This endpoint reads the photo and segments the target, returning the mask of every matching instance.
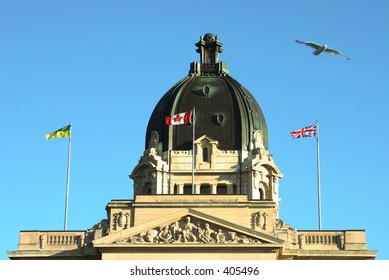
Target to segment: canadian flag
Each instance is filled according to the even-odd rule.
[[[192,111],[186,111],[188,112],[181,113],[171,116],[166,116],[164,120],[165,125],[176,125],[187,124],[191,124]]]

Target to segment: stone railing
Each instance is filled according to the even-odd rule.
[[[302,231],[298,231],[298,243],[300,249],[333,249],[344,250],[345,244],[345,233],[341,231]]]
[[[46,244],[51,245],[82,245],[82,241],[83,239],[81,235],[75,235],[72,233],[64,235],[63,233],[59,235],[56,235],[48,234],[45,238],[44,235],[40,235],[40,236],[43,240],[47,239],[47,242],[45,242]]]
[[[65,231],[63,232],[46,232],[40,233],[39,240],[40,238],[40,249],[78,249],[83,248],[85,240],[85,232],[79,232]]]
[[[20,240],[18,250],[70,250],[81,249],[85,246],[86,231],[23,231],[20,235]]]

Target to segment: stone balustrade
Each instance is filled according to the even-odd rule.
[[[342,232],[329,232],[323,231],[325,232],[308,232],[304,234],[300,232],[299,239],[299,244],[300,248],[304,248],[306,249],[314,247],[335,247],[330,249],[344,249],[344,233]]]
[[[51,245],[77,245],[79,244],[80,246],[84,245],[80,242],[83,240],[82,236],[78,234],[76,235],[73,233],[68,234],[64,235],[63,233],[61,234],[55,234],[57,235],[48,234],[47,237],[42,237],[45,235],[41,235],[41,238],[47,240],[46,244]]]
[[[69,250],[82,249],[85,244],[86,231],[22,231],[20,237],[20,242],[19,240],[18,250]]]
[[[365,241],[365,232],[362,230],[346,230],[344,231],[298,231],[298,244],[300,249],[311,250],[353,250],[357,249],[359,250],[367,248],[366,243],[361,241],[361,240]]]

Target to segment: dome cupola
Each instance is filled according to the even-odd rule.
[[[268,151],[268,133],[265,119],[261,109],[252,94],[238,82],[229,75],[226,63],[219,61],[219,55],[222,51],[222,43],[212,33],[206,33],[197,44],[197,51],[200,55],[200,61],[191,63],[189,74],[173,86],[158,102],[150,118],[147,129],[145,150],[137,165],[130,176],[134,181],[134,194],[167,194],[184,195],[188,194],[213,195],[223,195],[242,194],[254,200],[272,201],[273,205],[278,205],[278,180],[282,175]],[[165,117],[190,112],[192,109],[195,113],[191,125],[165,125]],[[184,121],[188,122],[187,113]],[[171,119],[167,124],[172,124]]]
[[[200,41],[196,43],[197,51],[200,55],[200,62],[191,62],[189,74],[177,83],[160,99],[151,116],[148,125],[146,135],[146,150],[148,147],[152,132],[158,132],[159,140],[162,145],[162,152],[170,150],[192,150],[192,130],[190,126],[166,126],[163,121],[165,116],[169,116],[195,109],[196,113],[196,124],[195,139],[205,135],[218,141],[218,149],[223,150],[251,150],[255,131],[260,131],[264,148],[268,149],[268,134],[266,122],[261,109],[252,94],[238,82],[230,76],[225,62],[219,62],[219,55],[222,51],[222,43],[211,32],[200,37]]]

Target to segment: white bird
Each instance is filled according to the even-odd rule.
[[[337,55],[343,58],[344,59],[350,60],[350,58],[349,58],[340,52],[334,49],[330,48],[326,45],[320,45],[316,43],[312,42],[307,42],[296,40],[295,41],[300,44],[304,44],[307,46],[309,46],[315,49],[316,50],[312,53],[315,55],[320,55],[320,53],[325,52],[327,52],[334,55]]]

